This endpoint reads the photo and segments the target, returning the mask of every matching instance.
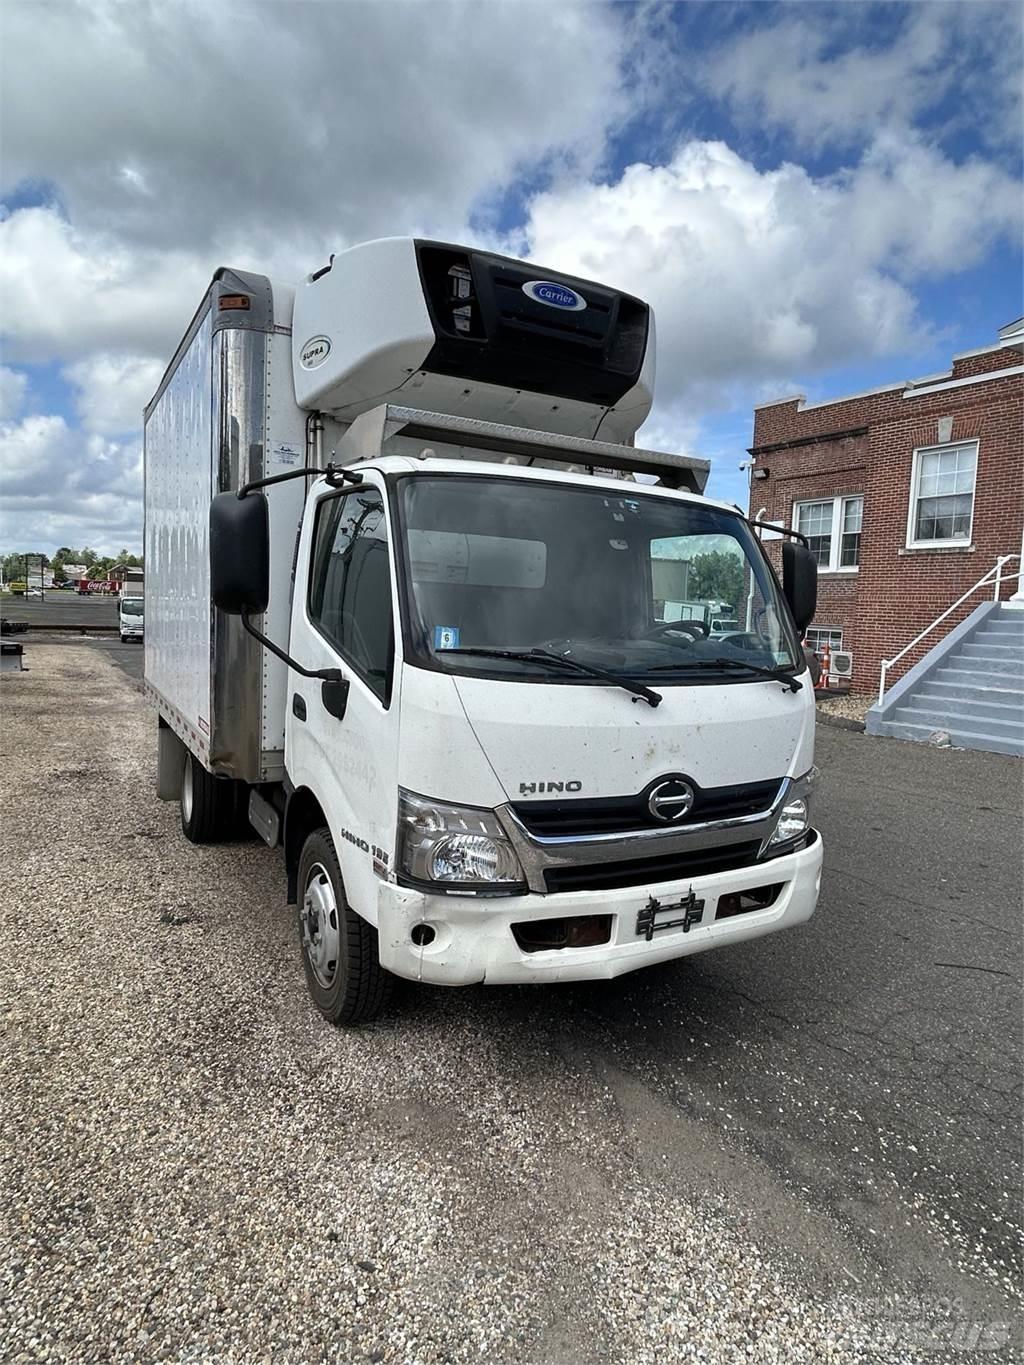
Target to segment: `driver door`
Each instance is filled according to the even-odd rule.
[[[373,924],[376,920],[376,882],[387,874],[396,818],[398,712],[396,648],[397,597],[384,483],[368,472],[359,486],[325,491],[310,510],[296,569],[290,652],[309,669],[338,668],[348,684],[347,702],[340,718],[326,709],[321,681],[289,672],[286,744],[288,774],[295,786],[309,787],[327,814],[351,906]]]

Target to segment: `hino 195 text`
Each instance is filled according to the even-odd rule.
[[[393,976],[440,984],[538,982],[606,977],[794,926],[815,910],[823,846],[810,821],[815,696],[800,640],[815,608],[816,565],[801,539],[786,532],[776,571],[740,509],[705,497],[706,461],[632,446],[653,399],[654,319],[646,303],[610,287],[458,246],[396,237],[352,248],[294,288],[227,268],[217,272],[145,413],[146,688],[159,713],[158,792],[179,801],[184,834],[195,843],[228,840],[249,825],[282,854],[309,990],[328,1020],[353,1024],[379,1011]]]

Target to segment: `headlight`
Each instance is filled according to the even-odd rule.
[[[769,846],[787,842],[806,832],[808,825],[808,806],[805,798],[799,797],[786,802],[782,808],[774,831],[769,842]]]
[[[401,872],[418,883],[430,883],[445,887],[510,892],[525,890],[525,878],[517,856],[492,810],[443,803],[400,790],[398,824],[398,865]]]
[[[768,849],[793,841],[806,833],[809,827],[809,800],[810,794],[818,779],[819,771],[813,766],[806,774],[792,781],[787,797],[780,810],[775,828],[767,844]]]

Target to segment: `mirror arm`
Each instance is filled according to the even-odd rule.
[[[802,543],[805,548],[810,548],[808,538],[797,530],[781,527],[767,522],[759,521],[744,517],[743,519],[755,532],[759,530],[770,530],[781,536],[788,536]]]
[[[340,670],[335,668],[309,670],[300,665],[252,624],[248,610],[243,610],[240,614],[243,626],[248,633],[283,662],[302,676],[332,682],[344,682],[344,676]]]
[[[324,476],[331,487],[340,487],[346,483],[360,485],[363,481],[363,475],[330,463],[323,469],[307,466],[281,474],[245,483],[238,488],[237,497],[242,500],[248,493],[264,487],[293,479]]]

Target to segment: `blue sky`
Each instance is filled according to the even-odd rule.
[[[139,546],[141,527],[140,411],[214,267],[226,262],[295,280],[341,247],[374,236],[410,233],[474,242],[625,287],[654,303],[660,336],[657,404],[642,438],[713,458],[712,493],[741,501],[754,403],[798,391],[816,400],[944,369],[953,353],[994,341],[997,327],[1024,311],[1021,296],[1021,9],[1007,4],[446,4],[236,4],[215,8],[184,0],[161,8],[58,5],[47,12],[46,44],[40,43],[40,7],[28,0],[5,6],[2,209],[4,326],[0,395],[0,549]],[[245,50],[248,82],[236,81],[233,52]]]

